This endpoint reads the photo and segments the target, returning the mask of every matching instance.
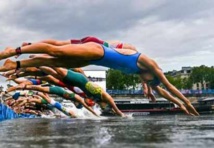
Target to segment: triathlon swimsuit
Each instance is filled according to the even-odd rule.
[[[102,88],[99,86],[89,81],[88,80],[85,76],[77,72],[76,72],[69,70],[68,69],[67,75],[64,77],[63,82],[68,85],[75,86],[79,87],[86,95],[96,101],[100,101],[101,99],[102,92]]]
[[[47,99],[41,98],[41,104],[47,104],[49,103],[45,100]]]
[[[106,42],[95,37],[89,36],[84,38],[83,38],[79,40],[78,39],[74,39],[70,40],[71,44],[81,44],[89,42],[92,42],[97,43],[103,45],[107,47],[120,48],[120,49],[123,48],[123,43],[120,43],[113,46],[114,45],[108,45],[110,44]]]
[[[45,83],[45,81],[41,81],[40,79],[27,79],[31,82],[32,82],[33,85],[40,85]]]
[[[137,53],[130,55],[125,55],[118,52],[113,48],[107,47],[102,45],[104,52],[104,54],[102,58],[97,60],[92,60],[91,59],[90,64],[95,65],[103,66],[119,70],[125,73],[130,74],[138,74],[142,71],[141,70],[137,65],[137,62],[140,55],[141,54],[137,52]]]
[[[66,91],[60,87],[56,86],[52,87],[49,87],[49,90],[50,94],[55,94],[64,98],[68,99],[69,100],[76,101],[75,98],[75,94],[74,93],[70,93]]]
[[[64,82],[60,81],[56,84],[61,87],[66,87],[67,88],[76,94],[77,94],[82,97],[85,98],[87,97],[85,93],[80,89],[77,89],[78,87],[73,86],[65,84]]]
[[[64,107],[58,102],[52,99],[51,98],[50,104],[54,107],[61,111],[65,114],[69,116],[70,116],[69,111],[68,109]]]

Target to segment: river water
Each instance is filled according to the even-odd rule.
[[[210,147],[210,148],[214,146],[214,115],[203,115],[199,117],[192,117],[184,115],[168,115],[166,116],[146,116],[123,119],[125,118],[114,117],[99,119],[42,119],[38,118],[34,119],[20,119],[8,120],[0,122],[0,148],[9,147],[43,148],[52,147],[50,148],[59,147],[69,147],[106,148],[125,148],[146,147],[150,148],[157,147],[167,148],[178,147],[191,147],[195,148],[198,147],[202,148]]]

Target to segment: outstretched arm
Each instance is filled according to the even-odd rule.
[[[111,108],[112,107],[116,114],[122,117],[126,117],[125,116],[118,108],[115,103],[113,99],[108,93],[104,92],[102,94],[102,100],[109,104],[110,104]]]
[[[152,91],[152,89],[149,85],[144,82],[142,82],[143,92],[145,97],[147,97],[147,98],[152,100],[152,102],[156,102],[155,96],[154,95]]]
[[[199,115],[199,114],[192,105],[190,101],[174,86],[170,83],[162,72],[163,71],[157,70],[156,72],[159,77],[159,79],[169,91],[181,100],[187,105],[187,108],[189,112],[195,115]]]
[[[84,99],[79,96],[80,95],[75,94],[75,98],[77,102],[78,101],[80,103],[88,110],[93,114],[96,116],[98,116],[94,110],[85,103]]]
[[[149,87],[147,83],[148,88],[148,93],[147,97],[153,101],[151,102],[156,102],[156,99],[153,93],[151,86],[150,85]]]
[[[184,105],[179,101],[175,98],[162,88],[159,86],[153,86],[152,88],[161,96],[174,103],[178,105],[186,114],[190,114]]]
[[[142,65],[144,65],[151,70],[154,75],[158,77],[158,78],[168,90],[170,92],[180,99],[181,100],[187,105],[187,108],[189,112],[195,115],[199,115],[199,114],[191,104],[191,103],[178,89],[169,82],[165,76],[162,71],[159,67],[155,61],[145,56],[143,56],[141,57],[140,58],[141,61],[140,61]]]

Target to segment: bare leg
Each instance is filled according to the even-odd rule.
[[[62,80],[65,76],[66,78],[66,76],[68,72],[68,70],[64,68],[57,68],[55,67],[53,68],[61,77]]]
[[[54,66],[58,66],[62,67],[64,65],[68,65],[61,60],[56,60],[56,58],[34,58],[32,59],[28,59],[20,61],[21,68],[22,67],[29,67],[36,66],[34,67],[45,66],[50,66],[48,67]],[[17,67],[17,63],[9,59],[7,59],[4,64],[4,65],[0,67],[0,72],[4,72],[10,70],[16,69]]]
[[[58,85],[60,80],[55,78],[56,77],[54,77],[50,75],[46,76],[37,78],[41,80],[42,80],[55,85]]]
[[[41,70],[50,75],[58,79],[60,79],[60,77],[58,73],[52,68],[46,66],[43,66],[39,67]]]
[[[42,76],[44,75],[40,72],[22,72],[22,73],[14,75],[10,75],[8,79],[6,80],[13,80],[21,77],[32,76]]]
[[[25,68],[28,67],[38,67],[42,66],[55,67],[63,67],[72,68],[79,67],[83,67],[88,65],[88,61],[82,60],[71,59],[59,58],[34,58],[30,59],[22,60],[20,62],[21,67]],[[4,65],[0,67],[0,72],[4,72],[10,70],[16,69],[17,67],[17,63],[9,59],[7,59],[4,64]]]
[[[32,85],[32,82],[27,80],[25,80],[25,81],[16,86],[13,86],[7,89],[7,93],[8,92],[14,91],[20,88],[20,86]]]
[[[23,89],[25,86],[25,89],[30,90],[34,90],[46,93],[49,93],[50,92],[50,88],[48,87],[44,87],[33,85],[26,85],[28,86],[19,85],[18,89]]]
[[[89,60],[98,59],[102,57],[104,52],[103,51],[102,47],[98,44],[94,43],[78,44],[72,44],[61,46],[54,46],[49,44],[43,43],[36,43],[34,44],[22,47],[21,49],[21,53],[36,53],[41,54],[43,53],[58,57],[63,56],[75,58],[80,58],[84,60]],[[17,53],[16,54],[16,49],[12,48],[8,47],[10,48],[6,48],[3,52],[0,52],[0,60],[11,57],[11,56],[15,56]]]
[[[27,46],[21,48],[21,53],[50,53],[48,52],[52,50],[50,49],[54,47],[53,46],[48,44],[42,43],[38,43],[36,44],[35,44]],[[7,47],[4,51],[0,52],[0,60],[11,57],[17,55],[16,50],[16,49],[9,47]],[[36,50],[37,49],[39,50]]]

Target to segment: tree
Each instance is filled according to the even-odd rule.
[[[213,67],[209,67],[202,65],[199,67],[194,67],[191,73],[189,78],[192,84],[197,83],[201,83],[203,84],[205,82],[210,85],[208,86],[212,89],[214,89],[214,69]]]
[[[107,72],[106,83],[107,81],[107,89],[124,89],[125,87],[123,80],[123,75],[120,71],[111,69],[110,68]]]
[[[185,89],[191,89],[193,84],[189,78],[183,78],[182,81],[182,88]]]
[[[183,82],[180,76],[173,77],[168,75],[166,75],[166,77],[170,83],[176,87],[176,88],[181,89],[183,88]]]
[[[191,73],[189,79],[191,79],[192,83],[203,83],[204,82],[206,77],[207,77],[207,72],[209,69],[209,68],[203,65],[199,67],[195,67],[193,68]]]
[[[107,78],[106,76],[107,85],[107,89],[128,89],[130,88],[135,89],[138,83],[139,85],[140,81],[140,80],[138,76],[133,74],[125,74],[120,71],[111,69],[110,68],[107,72]]]
[[[214,67],[212,67],[208,69],[207,72],[205,79],[205,81],[209,84],[209,88],[212,89],[214,89]]]

